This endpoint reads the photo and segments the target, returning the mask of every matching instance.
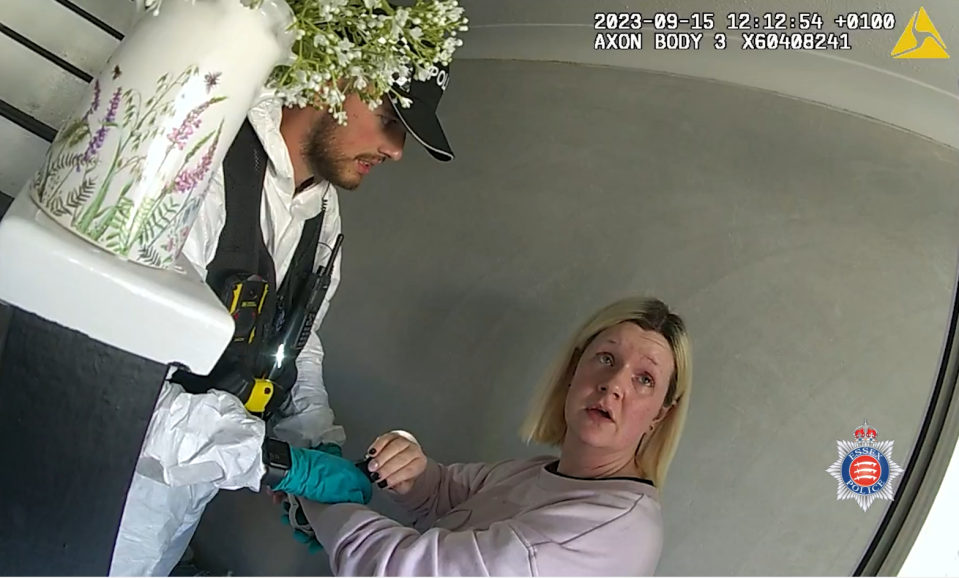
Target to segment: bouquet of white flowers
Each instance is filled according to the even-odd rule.
[[[411,7],[396,6],[385,0],[285,0],[294,13],[293,28],[296,34],[291,62],[274,68],[269,83],[286,105],[311,105],[327,109],[340,124],[346,124],[347,118],[342,106],[348,93],[355,92],[372,108],[376,107],[384,95],[392,93],[404,108],[409,106],[408,99],[394,90],[393,86],[402,86],[411,78],[426,80],[438,74],[437,64],[449,65],[454,52],[463,43],[457,34],[468,30],[468,20],[456,0],[419,0]],[[264,0],[236,0],[251,9],[257,9]],[[158,11],[162,0],[146,0],[147,7]]]

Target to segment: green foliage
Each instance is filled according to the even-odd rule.
[[[96,184],[94,180],[85,177],[80,185],[66,195],[65,206],[72,211],[76,210],[86,203],[96,190]]]
[[[180,204],[173,196],[166,196],[157,203],[152,199],[149,211],[138,212],[135,222],[134,229],[138,231],[136,235],[135,242],[145,243],[157,237],[161,231],[168,228],[177,214]]]

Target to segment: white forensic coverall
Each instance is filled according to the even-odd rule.
[[[250,415],[236,396],[217,390],[197,395],[187,393],[178,385],[165,381],[144,442],[124,510],[110,570],[110,576],[168,576],[186,550],[205,508],[220,488],[230,490],[245,488],[258,491],[265,470],[260,452],[267,428],[263,421]],[[290,155],[279,130],[281,107],[270,91],[263,90],[247,115],[270,160],[264,184],[261,223],[264,239],[275,263],[277,285],[283,281],[306,221],[318,215],[325,200],[326,210],[317,253],[317,264],[326,262],[341,227],[337,191],[328,181],[320,180],[294,197],[295,185]],[[317,332],[340,281],[340,253],[334,266],[331,285],[315,320],[312,332],[296,363],[299,375],[271,435],[298,447],[312,447],[322,443],[344,444],[346,434],[334,421],[322,375],[323,349]],[[207,264],[213,259],[225,219],[224,181],[221,167],[211,180],[209,189],[184,249],[184,254],[205,279]]]

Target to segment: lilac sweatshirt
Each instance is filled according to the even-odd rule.
[[[489,464],[460,464],[444,466],[431,460],[408,494],[387,493],[415,517],[415,531],[356,503],[331,505],[311,519],[317,538],[329,555],[332,571],[339,576],[516,576],[653,575],[662,550],[663,526],[657,490],[650,483],[630,478],[594,480],[575,479],[555,473],[556,457],[547,457],[528,460],[513,460]]]

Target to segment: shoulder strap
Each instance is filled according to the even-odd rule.
[[[306,221],[288,270],[277,296],[274,324],[272,330],[277,333],[283,331],[286,318],[300,302],[309,298],[306,292],[310,278],[314,275],[315,263],[325,212],[325,208],[316,216]],[[289,363],[283,371],[276,375],[271,375],[271,379],[276,386],[273,399],[267,411],[268,415],[277,409],[284,407],[291,391],[298,378],[298,371],[295,363]],[[272,367],[273,358],[265,360],[260,357],[266,367]]]
[[[225,157],[223,164],[225,205],[226,219],[220,235],[216,253],[208,268],[207,283],[220,295],[225,281],[238,274],[251,275],[256,274],[266,279],[275,290],[275,267],[263,240],[260,222],[261,205],[268,160],[265,150],[249,120],[245,119]]]
[[[319,214],[305,222],[298,244],[295,250],[288,270],[278,293],[277,315],[275,328],[278,332],[285,320],[286,313],[290,311],[297,300],[307,298],[302,294],[307,281],[316,268],[315,262],[324,219],[326,210],[326,204],[324,200],[323,208]],[[299,187],[303,189],[312,184],[312,180]]]
[[[264,148],[249,121],[245,119],[223,161],[225,219],[214,257],[208,265],[206,282],[221,299],[238,279],[258,275],[268,282],[268,290],[263,309],[267,319],[271,319],[276,308],[275,266],[263,239],[260,223],[261,206],[268,159]],[[255,361],[264,336],[251,347],[231,343],[209,376],[197,376],[185,370],[178,370],[172,379],[191,393],[203,393],[213,386],[223,386],[222,379],[235,377],[232,372],[237,361],[252,365]]]

